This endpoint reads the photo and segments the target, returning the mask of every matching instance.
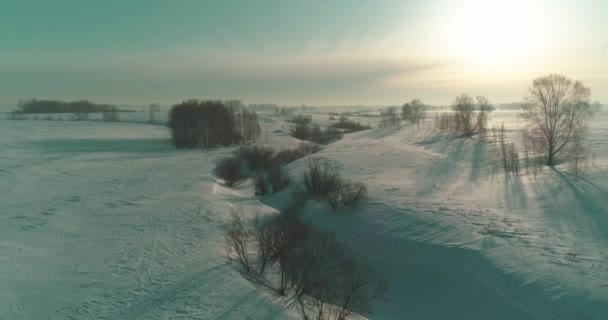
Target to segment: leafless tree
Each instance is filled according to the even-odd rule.
[[[296,253],[292,261],[295,265],[290,275],[294,283],[294,295],[299,303],[298,313],[305,319],[310,319],[313,312],[315,319],[328,319],[343,320],[354,312],[367,313],[370,301],[384,297],[386,286],[379,275],[373,272],[368,266],[348,255],[343,244],[337,241],[333,234],[316,232],[301,247]]]
[[[466,137],[470,137],[478,133],[485,133],[488,117],[488,113],[493,109],[487,98],[482,96],[479,96],[475,99],[465,93],[456,97],[452,105],[452,109],[456,112],[456,130],[461,133]]]
[[[292,149],[285,149],[281,150],[276,153],[273,161],[282,164],[287,164],[296,160],[315,153],[321,150],[321,148],[319,145],[312,143],[300,143],[298,146]]]
[[[305,171],[302,179],[305,186],[310,195],[317,197],[325,197],[341,183],[339,175],[336,169],[328,162],[318,158],[310,158],[307,163],[307,170]]]
[[[354,182],[344,181],[338,184],[338,186],[331,190],[326,196],[326,200],[329,205],[334,209],[344,208],[352,205],[365,198],[367,194],[367,189],[364,184],[358,182],[352,183]]]
[[[403,120],[409,121],[411,124],[415,124],[426,117],[426,107],[419,99],[415,99],[405,104],[402,107],[402,116]]]
[[[250,229],[243,220],[242,213],[240,209],[231,210],[231,220],[224,226],[228,250],[228,257],[229,261],[237,263],[239,267],[239,271],[243,273],[249,273],[253,272],[253,266],[250,260],[250,249],[249,251],[251,233]]]
[[[585,130],[579,129],[573,136],[568,146],[566,156],[570,166],[570,170],[575,180],[578,180],[588,166],[590,162],[591,158],[591,153],[589,149],[585,143],[586,134]]]
[[[266,287],[283,296],[292,296],[297,303],[297,310],[304,319],[330,319],[343,320],[354,312],[367,313],[370,302],[384,296],[386,285],[379,275],[362,262],[355,259],[346,253],[346,248],[342,243],[338,242],[333,234],[313,230],[310,224],[301,221],[299,213],[305,202],[304,198],[296,197],[286,209],[282,210],[279,215],[263,217],[257,216],[252,220],[245,222],[240,209],[232,211],[232,218],[225,226],[229,260],[237,264],[238,269],[246,279]]]
[[[590,90],[579,81],[573,81],[561,75],[552,74],[535,79],[523,101],[522,110],[520,117],[529,122],[531,128],[528,138],[533,140],[535,146],[539,146],[546,159],[546,165],[553,166],[555,162],[555,157],[571,142],[577,131],[587,126],[587,122],[593,113],[593,109],[590,103]]]
[[[246,163],[249,170],[254,171],[259,171],[269,169],[272,165],[274,155],[274,151],[272,148],[260,145],[248,145],[246,146],[242,146],[234,152],[235,157],[241,159]]]
[[[381,111],[381,118],[382,116],[381,126],[385,127],[392,126],[399,124],[400,120],[395,107],[387,107],[385,110]]]

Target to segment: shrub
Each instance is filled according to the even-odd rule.
[[[325,144],[342,139],[343,135],[343,133],[339,130],[331,126],[328,126],[324,132],[323,132],[321,141],[317,142],[318,143]]]
[[[300,143],[296,148],[290,149],[284,149],[280,151],[275,154],[274,161],[283,164],[287,164],[299,159],[315,153],[321,150],[321,148],[319,145],[312,143]]]
[[[367,188],[362,183],[358,182],[355,183],[351,182],[342,182],[337,187],[330,191],[326,198],[327,203],[334,209],[338,209],[353,205],[359,201],[365,198],[367,194]]]
[[[276,216],[263,219],[258,216],[249,223],[243,220],[241,210],[233,211],[231,220],[225,225],[225,230],[228,247],[228,259],[237,264],[237,269],[247,279],[262,285],[284,296],[291,296],[298,304],[297,310],[304,319],[310,319],[309,314],[313,314],[319,319],[336,319],[343,320],[353,312],[368,313],[370,301],[384,297],[386,285],[382,278],[365,264],[355,259],[348,254],[344,245],[337,241],[333,234],[315,231],[308,223],[302,222],[298,214],[303,202],[295,201],[289,207]]]
[[[263,196],[269,193],[269,183],[267,177],[264,175],[260,175],[256,177],[254,182],[255,188],[254,194],[257,196]]]
[[[245,175],[242,172],[242,164],[240,159],[233,157],[222,159],[218,164],[216,168],[216,172],[218,176],[224,180],[226,185],[231,187],[241,182],[245,179]]]
[[[309,314],[315,314],[316,319],[330,319],[343,320],[353,312],[368,313],[369,302],[383,297],[386,291],[386,285],[380,276],[365,264],[348,255],[345,246],[336,240],[333,234],[313,231],[306,241],[302,242],[293,255],[287,262],[290,263],[288,267],[289,272],[288,276],[291,280],[295,298],[299,305],[298,311],[304,319],[310,319]]]
[[[253,266],[251,261],[250,263],[250,255],[249,251],[250,243],[250,236],[251,234],[250,229],[243,220],[241,209],[231,211],[231,219],[229,223],[224,226],[227,244],[231,251],[227,255],[229,260],[238,264],[241,272],[245,273],[249,273],[253,271]]]
[[[281,168],[280,164],[276,164],[270,168],[267,175],[267,179],[270,184],[272,188],[272,192],[275,193],[279,192],[289,185],[292,181],[291,175],[289,173],[285,173]]]
[[[309,194],[313,196],[325,198],[341,183],[339,175],[334,167],[328,163],[317,158],[308,160],[307,165],[307,169],[304,173],[302,180]]]
[[[366,197],[367,193],[366,187],[361,183],[355,183],[348,181],[343,181],[335,168],[328,163],[315,158],[308,161],[307,165],[307,169],[304,173],[302,180],[306,189],[310,195],[324,199],[333,209],[343,208],[352,205]]]
[[[311,132],[311,128],[308,126],[304,124],[296,124],[291,128],[290,132],[292,136],[298,139],[303,140],[310,140]]]
[[[263,146],[255,145],[250,146],[243,146],[235,151],[235,157],[244,160],[248,167],[252,171],[258,171],[267,169],[271,167],[273,159],[274,151],[272,148]]]
[[[354,132],[358,131],[367,130],[371,128],[371,127],[363,125],[357,122],[351,121],[347,119],[341,118],[340,121],[332,125],[333,128],[342,129],[348,130],[350,132]]]
[[[310,141],[314,143],[321,144],[326,144],[340,139],[344,136],[338,129],[332,126],[328,126],[324,131],[316,124],[312,126],[301,124],[296,124],[291,128],[290,132],[292,136],[298,139]]]
[[[310,124],[312,120],[312,116],[297,115],[285,121],[288,122],[296,124],[306,125]]]

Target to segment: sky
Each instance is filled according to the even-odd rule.
[[[128,104],[172,104],[188,98],[211,99],[240,99],[247,103],[275,103],[283,105],[398,105],[417,97],[428,104],[449,104],[458,94],[484,95],[494,102],[519,102],[534,78],[551,73],[558,73],[582,82],[591,89],[593,99],[608,103],[608,0],[466,0],[460,1],[322,0],[234,0],[124,1],[56,0],[52,1],[2,0],[0,15],[0,104],[10,104],[25,98],[43,98],[69,100],[86,99],[98,102]]]

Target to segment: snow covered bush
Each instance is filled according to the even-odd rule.
[[[344,135],[336,128],[332,126],[328,126],[325,130],[322,130],[317,124],[310,126],[302,124],[296,124],[291,128],[290,132],[292,136],[298,139],[303,140],[310,141],[317,144],[327,144],[337,140],[340,140]]]
[[[337,241],[333,234],[314,230],[310,224],[304,222],[300,219],[299,212],[303,202],[294,199],[291,205],[276,216],[264,217],[257,216],[249,222],[244,222],[241,210],[233,211],[231,220],[225,226],[229,260],[236,264],[238,270],[245,278],[272,290],[279,295],[289,297],[297,302],[297,311],[305,319],[310,319],[313,314],[318,319],[330,319],[343,320],[354,312],[369,314],[370,301],[384,297],[386,290],[386,285],[382,278],[364,263],[349,255],[344,245]]]
[[[307,163],[307,169],[304,173],[302,180],[305,187],[309,194],[315,197],[319,197],[324,198],[328,196],[330,192],[337,188],[341,182],[339,175],[335,168],[329,163],[318,158],[312,158]]]
[[[284,121],[296,124],[306,125],[310,124],[312,120],[312,116],[298,115],[297,115],[289,119]]]
[[[347,130],[349,132],[354,132],[371,129],[371,127],[369,126],[363,125],[358,122],[356,122],[349,120],[345,117],[340,117],[339,121],[330,126],[334,128]]]
[[[325,198],[330,207],[334,209],[338,209],[347,207],[353,205],[359,201],[365,198],[367,194],[367,188],[362,183],[358,182],[340,182],[338,186],[329,192]]]
[[[343,320],[354,312],[368,314],[370,301],[384,297],[387,287],[381,277],[365,264],[349,255],[346,248],[342,243],[338,242],[333,234],[313,230],[306,241],[300,242],[289,261],[288,276],[292,284],[294,297],[298,304],[297,310],[303,319],[311,319],[312,314],[317,319],[330,319]]]
[[[272,166],[274,151],[272,148],[258,145],[252,145],[248,146],[242,146],[235,151],[235,157],[243,160],[251,171],[258,171],[268,169]]]
[[[327,202],[331,208],[336,209],[343,208],[352,205],[366,197],[367,193],[367,188],[362,183],[343,180],[335,168],[327,162],[317,158],[308,160],[307,169],[304,173],[302,180],[305,187],[309,194],[315,197],[321,198]]]
[[[227,244],[231,251],[228,253],[228,260],[237,264],[241,272],[250,273],[253,271],[253,266],[250,260],[250,232],[249,227],[243,220],[241,211],[238,209],[231,212],[231,219],[224,227]]]
[[[229,158],[225,158],[220,161],[216,167],[215,171],[220,178],[224,179],[226,185],[231,187],[241,182],[246,178],[242,171],[241,164],[242,166],[241,160],[235,157],[231,157]]]
[[[263,196],[269,193],[269,183],[267,177],[264,175],[258,175],[254,180],[254,185],[255,189],[254,194],[257,196]]]
[[[307,156],[315,153],[321,150],[321,148],[319,145],[312,143],[300,143],[296,148],[290,149],[284,149],[279,151],[275,154],[274,161],[283,164],[287,164],[296,160]]]
[[[283,170],[282,169],[279,163],[275,163],[268,171],[267,175],[267,179],[269,183],[272,188],[272,192],[275,193],[279,192],[289,185],[292,181],[291,175]]]
[[[293,256],[293,252],[298,243],[308,238],[311,230],[310,225],[301,221],[298,216],[303,203],[294,201],[277,216],[263,217],[256,215],[254,219],[245,222],[243,218],[244,214],[240,208],[231,212],[231,220],[224,226],[228,248],[228,260],[236,265],[238,271],[247,279],[262,285],[282,295],[286,295],[291,285],[287,267],[291,265],[289,261]]]
[[[296,124],[291,128],[290,132],[292,136],[298,139],[303,140],[309,140],[311,135],[311,128],[308,126],[304,124]]]

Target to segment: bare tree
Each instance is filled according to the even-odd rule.
[[[341,182],[339,174],[336,169],[329,163],[319,158],[312,158],[307,161],[307,170],[303,173],[302,181],[309,194],[315,197],[325,198],[331,191],[338,187]]]
[[[456,112],[456,131],[461,132],[466,137],[470,137],[478,133],[485,133],[488,117],[488,113],[493,109],[487,97],[479,96],[475,99],[465,93],[461,95],[456,97],[452,105],[452,109]]]
[[[534,80],[524,100],[520,117],[529,122],[532,128],[528,137],[533,140],[535,146],[539,146],[546,159],[546,165],[553,166],[555,158],[572,140],[578,130],[587,126],[587,121],[593,113],[593,109],[590,103],[590,90],[579,81],[573,81],[561,75],[551,74]]]
[[[381,115],[382,119],[381,126],[385,127],[392,126],[399,124],[399,118],[395,107],[387,107],[385,110],[381,111]]]
[[[402,116],[403,120],[409,121],[411,124],[415,124],[426,117],[426,107],[419,99],[415,99],[405,104],[402,107]]]
[[[343,320],[354,312],[363,313],[369,312],[369,305],[371,301],[384,297],[387,286],[380,276],[365,264],[347,254],[345,246],[335,239],[335,235],[326,233],[316,232],[309,240],[302,244],[301,249],[296,251],[292,261],[294,267],[290,277],[293,281],[294,295],[299,304],[298,312],[305,319],[310,319],[309,313],[315,312],[314,318],[322,320],[327,319]]]
[[[228,250],[228,257],[229,261],[237,263],[239,267],[239,271],[246,274],[253,272],[253,266],[250,260],[249,246],[251,234],[251,230],[243,220],[241,209],[231,210],[231,221],[224,226]]]
[[[591,156],[591,152],[585,143],[585,130],[578,130],[574,135],[571,140],[568,147],[566,155],[570,168],[572,175],[576,181],[582,175],[589,164]]]
[[[332,209],[338,209],[347,207],[353,205],[367,196],[367,189],[365,185],[359,182],[354,183],[349,181],[341,181],[334,189],[330,190],[326,196],[326,200]]]

